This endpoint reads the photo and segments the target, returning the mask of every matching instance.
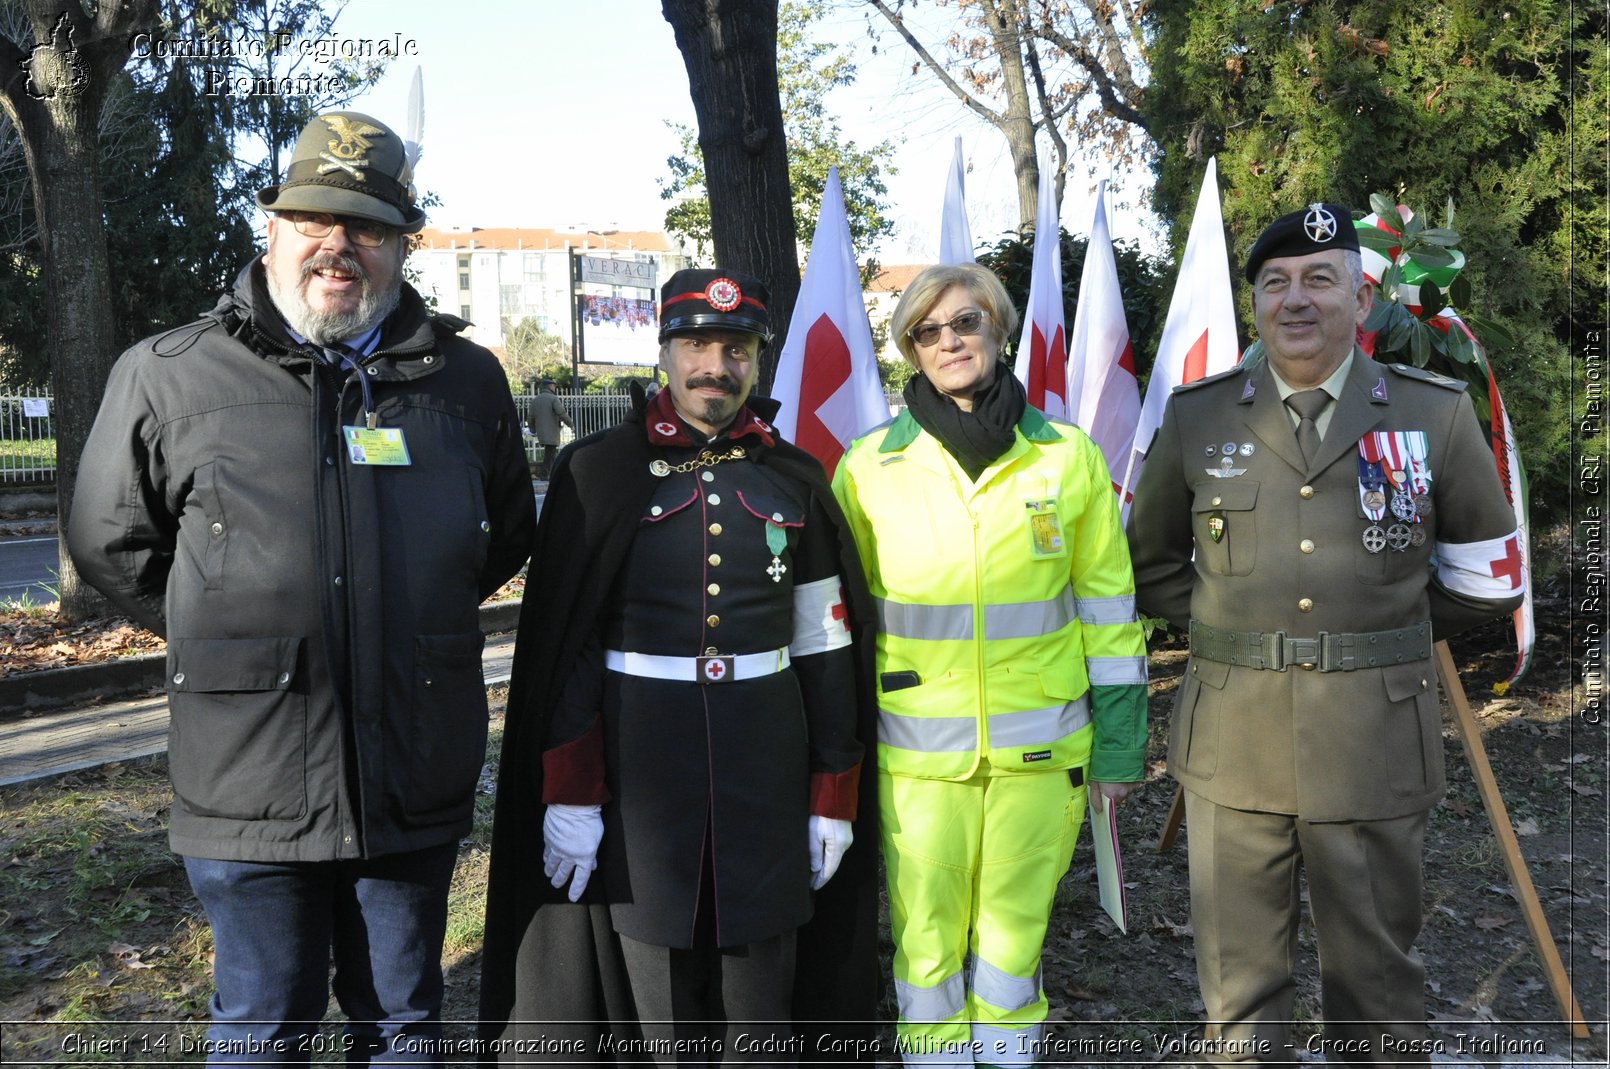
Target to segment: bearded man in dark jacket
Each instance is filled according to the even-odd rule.
[[[519,569],[529,553],[536,519],[518,417],[494,356],[457,335],[464,321],[431,315],[401,274],[409,237],[425,220],[414,200],[410,155],[393,131],[364,114],[339,112],[317,116],[300,135],[284,182],[258,194],[269,218],[266,249],[205,318],[136,345],[117,362],[83,458],[68,535],[75,566],[122,610],[168,640],[169,756],[174,792],[170,838],[211,921],[216,955],[208,1061],[306,1062],[329,996],[332,952],[335,994],[350,1020],[351,1063],[440,1064],[441,953],[457,841],[469,832],[488,726],[477,605]]]

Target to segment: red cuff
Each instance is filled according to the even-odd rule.
[[[600,805],[612,800],[606,785],[601,719],[596,717],[588,730],[575,740],[545,751],[542,758],[544,775],[543,804]]]
[[[815,772],[811,774],[810,793],[810,815],[849,821],[853,821],[857,815],[860,761],[849,769],[838,773]]]

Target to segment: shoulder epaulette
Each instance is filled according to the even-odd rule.
[[[1239,374],[1246,370],[1239,366],[1235,366],[1225,371],[1173,387],[1172,393],[1192,390]]]
[[[1433,371],[1399,363],[1385,363],[1385,367],[1403,377],[1425,382],[1455,391],[1463,391],[1467,388],[1464,382]]]

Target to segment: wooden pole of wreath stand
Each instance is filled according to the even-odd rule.
[[[1590,1034],[1553,939],[1481,739],[1481,731],[1470,706],[1446,641],[1435,642],[1433,656],[1453,713],[1453,722],[1474,774],[1477,786],[1536,950],[1543,964],[1547,980],[1572,1037],[1587,1038]],[[1176,793],[1159,837],[1158,852],[1171,850],[1184,818],[1183,786]]]

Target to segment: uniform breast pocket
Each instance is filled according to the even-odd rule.
[[[1196,559],[1214,575],[1243,576],[1253,573],[1257,546],[1255,512],[1260,483],[1239,479],[1197,484],[1192,504]]]
[[[681,512],[694,504],[698,497],[696,486],[683,483],[668,483],[656,489],[640,520],[641,524],[652,524],[662,522]]]
[[[798,531],[804,527],[804,510],[802,505],[781,497],[758,491],[739,490],[738,497],[742,508],[749,518],[762,524],[768,549],[774,557],[782,557],[789,546],[797,543]]]

